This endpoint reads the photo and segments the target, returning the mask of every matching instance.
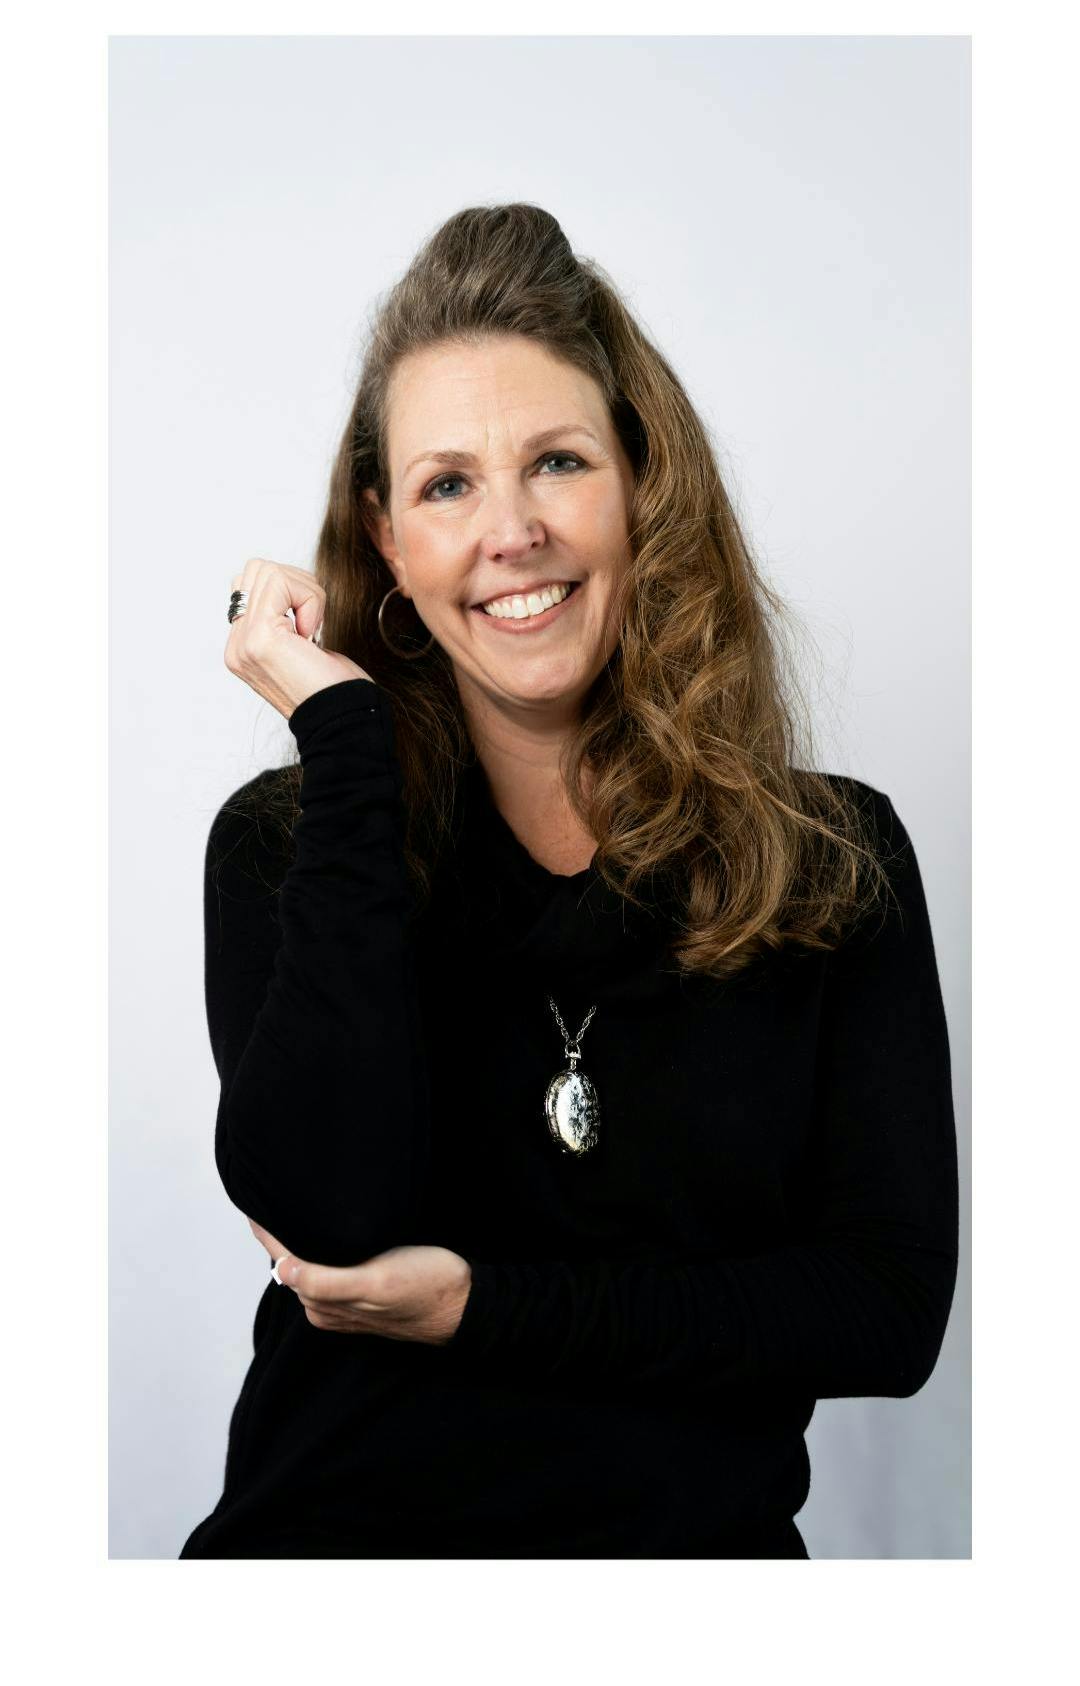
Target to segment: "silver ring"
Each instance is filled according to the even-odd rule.
[[[228,612],[228,620],[230,624],[237,618],[246,612],[248,599],[248,592],[238,589],[233,591],[230,597]]]

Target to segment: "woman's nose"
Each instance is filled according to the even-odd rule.
[[[481,534],[480,543],[485,556],[515,559],[542,545],[545,539],[543,524],[534,510],[528,488],[514,483],[490,488],[481,505],[479,516]]]

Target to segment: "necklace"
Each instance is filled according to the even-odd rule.
[[[564,1052],[570,1067],[557,1074],[549,1083],[545,1098],[545,1112],[550,1134],[561,1150],[579,1155],[589,1151],[598,1141],[599,1103],[594,1086],[588,1077],[577,1069],[580,1053],[580,1040],[597,1010],[595,1003],[590,1009],[576,1037],[572,1041],[553,998],[549,996],[549,1003],[564,1041]]]

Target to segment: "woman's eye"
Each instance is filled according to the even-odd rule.
[[[566,461],[575,466],[581,466],[581,459],[572,453],[558,452],[548,453],[544,458],[540,459],[542,462],[559,461]]]
[[[432,495],[435,492],[436,488],[451,484],[460,479],[462,477],[455,475],[448,475],[440,478],[430,483],[423,494],[424,498],[433,501],[447,501],[446,499],[440,498],[433,498]]]
[[[453,497],[435,496],[437,490],[448,485],[452,486],[464,477],[456,474],[442,476],[429,483],[423,494],[424,501],[454,501]],[[572,469],[584,466],[583,461],[575,453],[561,452],[550,452],[538,460],[540,464],[559,462],[569,463]]]

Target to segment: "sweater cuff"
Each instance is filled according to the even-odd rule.
[[[455,1353],[459,1352],[468,1357],[484,1357],[498,1341],[498,1266],[465,1255],[472,1273],[470,1288],[459,1324],[449,1341],[444,1343],[442,1350]]]
[[[368,724],[377,741],[381,741],[388,766],[396,762],[393,715],[389,696],[385,689],[369,679],[356,677],[336,682],[313,693],[296,706],[286,721],[296,740],[302,762],[313,741],[341,722],[361,730]]]
[[[533,1380],[622,1378],[667,1385],[672,1378],[709,1382],[726,1373],[740,1355],[742,1336],[732,1308],[727,1260],[691,1262],[658,1259],[481,1261],[467,1256],[473,1281],[459,1325],[443,1349],[506,1374]]]
[[[490,1262],[466,1256],[473,1274],[470,1289],[458,1328],[443,1349],[470,1363],[495,1364],[501,1372],[534,1379],[553,1376],[566,1361],[573,1345],[575,1316],[584,1326],[576,1330],[579,1340],[589,1333],[584,1327],[588,1320],[574,1299],[575,1268],[563,1262]],[[602,1329],[593,1334],[598,1346],[603,1347]]]

